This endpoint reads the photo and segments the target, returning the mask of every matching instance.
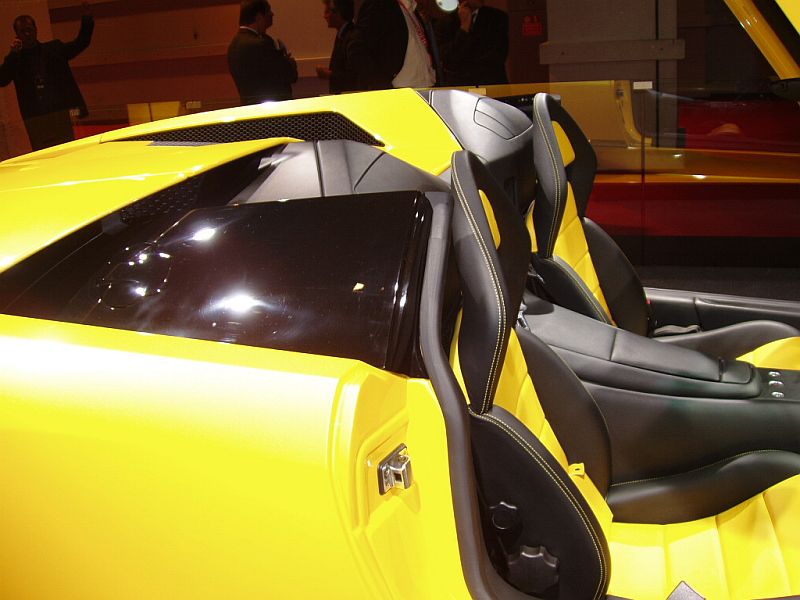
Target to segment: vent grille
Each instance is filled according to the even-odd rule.
[[[180,213],[185,211],[197,202],[198,194],[203,177],[197,176],[146,197],[120,211],[120,218],[124,224],[146,221],[159,216],[174,213]]]
[[[118,141],[141,141],[187,143],[224,143],[282,137],[296,138],[306,141],[335,140],[349,140],[383,148],[383,143],[348,119],[340,114],[332,112],[313,113],[245,120],[227,123],[218,123],[125,138]]]

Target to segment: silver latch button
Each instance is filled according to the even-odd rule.
[[[388,456],[378,465],[378,478],[380,495],[383,495],[393,488],[398,488],[407,489],[411,486],[413,478],[411,464],[411,460],[407,453],[407,448],[405,444],[401,444]]]

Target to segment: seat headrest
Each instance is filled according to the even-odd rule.
[[[534,147],[534,163],[538,181],[533,212],[533,219],[539,255],[544,258],[551,258],[564,213],[568,192],[568,186],[572,187],[578,215],[584,217],[592,188],[597,165],[596,155],[590,143],[578,125],[561,105],[557,98],[549,94],[539,93],[533,99]]]
[[[530,240],[521,217],[496,181],[476,156],[464,150],[452,155],[452,186],[456,199],[453,217],[453,237],[456,261],[461,280],[463,299],[461,326],[458,339],[459,360],[471,408],[474,412],[483,413],[491,407],[506,352],[510,331],[516,323],[526,279],[530,255]]]

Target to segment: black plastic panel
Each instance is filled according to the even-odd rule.
[[[272,156],[260,153],[199,177],[191,185],[160,192],[73,234],[3,274],[0,282],[8,314],[359,359],[378,367],[413,376],[424,375],[419,352],[418,309],[422,272],[430,225],[430,203],[421,191],[407,191],[342,195],[285,201],[267,197],[250,204],[225,204],[249,189],[248,181],[259,180],[260,166]],[[439,179],[422,177],[410,166],[376,150],[377,156],[358,164],[405,181],[408,188],[442,185]],[[357,186],[365,171],[357,167],[341,189]],[[308,147],[299,154],[320,159],[312,144],[296,144]],[[328,160],[346,149],[347,143],[327,149]],[[325,168],[319,169],[321,186],[326,187]]]
[[[415,341],[418,288],[427,235],[428,204],[423,197],[411,192],[376,197],[369,195],[228,207],[193,211],[152,242],[134,246],[117,257],[68,310],[75,319],[87,324],[360,359],[387,370],[420,373]]]

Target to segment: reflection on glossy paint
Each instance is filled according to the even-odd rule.
[[[216,232],[215,228],[206,227],[199,230],[193,235],[191,239],[195,241],[207,241],[213,238]]]
[[[257,306],[261,306],[263,303],[250,295],[246,293],[237,293],[230,296],[225,297],[214,305],[214,308],[220,310],[228,310],[238,314],[242,314]]]

